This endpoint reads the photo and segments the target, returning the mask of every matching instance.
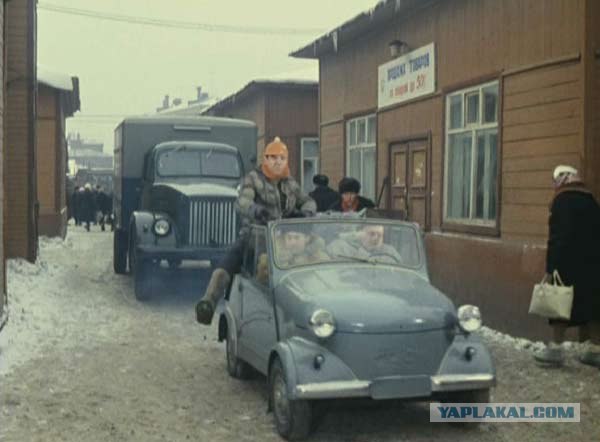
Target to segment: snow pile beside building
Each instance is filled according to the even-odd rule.
[[[45,259],[46,252],[50,249],[72,249],[73,243],[69,240],[40,238],[40,256],[34,265],[22,259],[12,259],[7,261],[8,322],[0,334],[0,374],[6,373],[14,364],[20,364],[39,352],[43,342],[48,343],[48,330],[60,330],[62,313],[66,303],[60,300],[65,284],[56,278],[60,273],[61,263],[54,261],[50,262]],[[65,250],[64,256],[70,256],[69,250]]]
[[[511,347],[520,351],[525,351],[536,352],[541,350],[545,347],[545,343],[538,341],[534,342],[524,338],[514,337],[483,326],[479,332],[485,341]],[[600,351],[600,346],[595,346],[588,341],[582,343],[578,342],[567,341],[563,344],[563,348],[570,353],[582,353],[588,350]]]

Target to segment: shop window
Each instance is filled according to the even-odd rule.
[[[497,213],[498,125],[498,81],[452,93],[446,97],[446,130],[444,220],[448,222],[492,227],[496,225]]]
[[[346,174],[359,180],[361,184],[361,194],[366,197],[374,200],[376,192],[375,183],[376,159],[375,139],[376,137],[376,120],[374,115],[370,115],[349,120],[346,125],[347,129],[347,155]]]
[[[308,193],[315,189],[312,180],[314,175],[319,174],[319,142],[318,138],[301,138],[301,186],[305,193]]]

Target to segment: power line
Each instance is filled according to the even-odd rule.
[[[38,3],[38,8],[49,11],[66,14],[82,16],[98,19],[128,23],[183,29],[199,30],[209,32],[216,32],[259,35],[312,35],[325,32],[325,30],[318,28],[287,28],[265,27],[234,26],[232,25],[216,25],[205,23],[191,22],[172,20],[149,18],[97,11],[67,7],[45,3]]]

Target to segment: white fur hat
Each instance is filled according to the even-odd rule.
[[[553,175],[553,179],[555,180],[561,175],[578,175],[578,171],[574,167],[567,165],[558,165],[554,170]]]

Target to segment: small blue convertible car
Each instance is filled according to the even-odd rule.
[[[495,370],[489,352],[473,332],[482,325],[478,307],[466,305],[456,309],[452,302],[430,284],[421,234],[416,224],[378,219],[330,219],[310,218],[272,222],[267,226],[254,226],[244,255],[242,270],[234,279],[219,321],[219,340],[226,340],[227,367],[230,375],[236,378],[245,378],[253,368],[267,376],[269,388],[269,401],[279,433],[286,439],[302,439],[311,432],[314,401],[334,398],[411,399],[430,399],[457,402],[489,402],[489,388],[495,385]]]

